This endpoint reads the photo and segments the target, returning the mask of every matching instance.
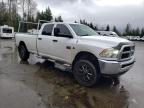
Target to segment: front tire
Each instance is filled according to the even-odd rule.
[[[73,74],[75,78],[78,82],[80,84],[84,86],[88,86],[87,87],[95,85],[99,80],[100,78],[100,74],[98,69],[97,66],[96,66],[89,60],[81,59],[77,61],[74,65],[73,70]]]
[[[29,57],[30,54],[27,49],[25,45],[24,44],[20,44],[18,48],[19,55],[21,59],[21,60],[26,61],[30,58]]]

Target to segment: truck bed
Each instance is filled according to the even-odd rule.
[[[26,43],[25,44],[27,45],[27,48],[30,52],[37,53],[36,43],[37,35],[36,35],[29,33],[17,33],[15,34],[16,42],[17,47],[21,41],[22,43],[22,41]]]

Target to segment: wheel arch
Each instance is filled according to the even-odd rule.
[[[93,53],[85,51],[80,51],[82,52],[77,53],[72,63],[72,69],[76,61],[78,61],[80,59],[87,59],[91,60],[93,64],[98,66],[99,71],[100,71],[100,67],[99,64],[98,59]]]
[[[24,45],[26,48],[28,52],[28,49],[24,41],[20,41],[18,47],[18,49],[20,45]]]
[[[26,46],[25,42],[24,41],[20,41],[19,43],[19,47],[21,45],[25,45]]]

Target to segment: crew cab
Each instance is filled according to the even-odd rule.
[[[112,77],[118,77],[123,74],[130,70],[133,65],[135,61],[134,54],[135,47],[134,43],[125,39],[118,37],[111,37],[101,36],[97,34],[94,30],[85,25],[76,23],[53,22],[51,23],[44,23],[40,29],[38,34],[34,34],[26,33],[28,34],[21,33],[17,33],[15,36],[16,40],[16,44],[18,48],[19,54],[21,59],[25,61],[29,59],[30,53],[35,54],[44,59],[53,61],[55,63],[65,67],[65,70],[69,68],[72,72],[75,78],[81,85],[88,86],[92,86],[98,82],[100,78],[104,75]]]

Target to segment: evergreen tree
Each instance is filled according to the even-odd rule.
[[[114,33],[115,32],[116,33],[120,36],[121,34],[120,33],[116,27],[115,25],[113,28]]]
[[[142,28],[141,31],[141,37],[143,37],[144,35],[144,28]]]
[[[46,8],[46,10],[43,15],[44,15],[44,19],[43,20],[51,21],[53,18],[50,8],[48,8],[50,7]]]
[[[92,29],[96,29],[95,28],[92,23],[92,21],[89,25],[89,27],[91,27]]]
[[[130,35],[131,33],[131,25],[129,24],[127,24],[125,31],[125,35]]]
[[[98,26],[97,25],[93,28],[96,30],[98,30]]]
[[[83,24],[82,20],[80,18],[80,24]]]
[[[50,8],[49,7],[45,9],[47,10],[40,12],[39,11],[37,12],[36,21],[41,20],[51,21],[53,18]]]
[[[136,36],[140,36],[140,30],[137,26],[136,32]]]
[[[107,24],[106,31],[110,31],[110,26],[108,25]]]
[[[75,23],[77,23],[76,19],[74,22]]]
[[[40,18],[41,20],[41,14],[38,10],[36,17],[36,21],[37,23]]]
[[[80,18],[80,23],[85,25],[89,26],[89,25],[85,19],[81,20]]]
[[[97,24],[96,27],[92,22],[88,23],[85,19],[83,20],[80,19],[80,23],[86,25],[95,30],[98,30]]]
[[[63,22],[63,20],[61,16],[57,16],[59,17],[55,18],[55,22]]]
[[[131,30],[131,35],[129,36],[136,36],[136,30],[134,29]]]

